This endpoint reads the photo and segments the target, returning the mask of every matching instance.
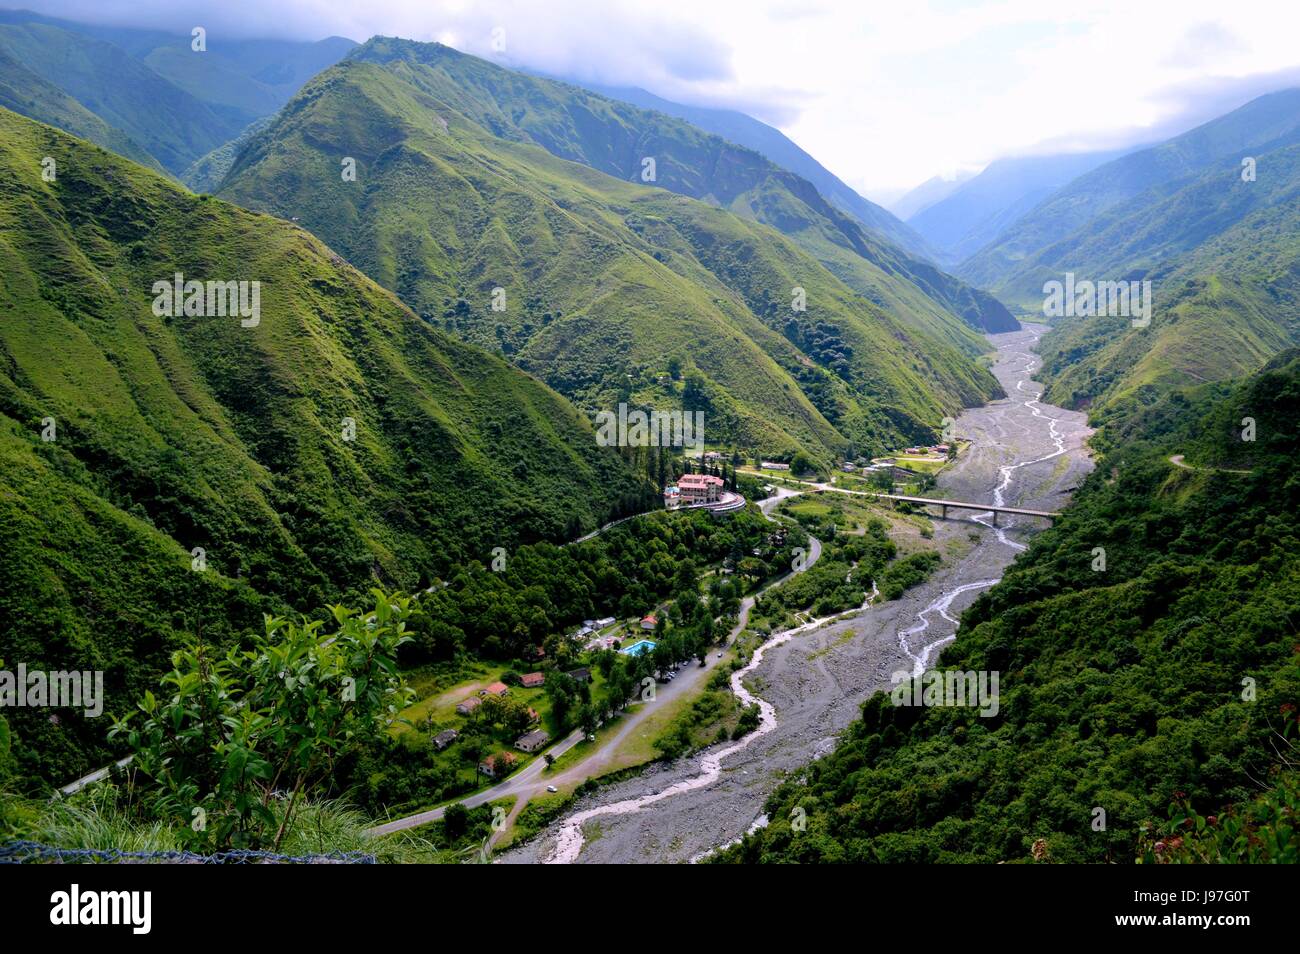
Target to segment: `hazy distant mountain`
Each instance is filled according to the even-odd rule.
[[[0,106],[25,116],[65,130],[75,135],[162,172],[162,168],[152,156],[122,131],[111,126],[60,89],[30,71],[5,51],[0,48]]]
[[[1022,276],[1038,285],[1069,270],[1084,278],[1150,280],[1153,302],[1150,325],[1136,328],[1128,318],[1092,317],[1064,321],[1046,337],[1042,347],[1048,399],[1055,403],[1092,406],[1100,414],[1135,402],[1146,403],[1164,391],[1193,382],[1225,380],[1252,373],[1273,356],[1300,343],[1300,136],[1292,144],[1258,153],[1256,181],[1243,181],[1236,156],[1180,185],[1152,189],[1094,219],[1088,230],[1041,252]]]
[[[776,164],[808,180],[835,206],[854,217],[865,227],[876,232],[912,254],[934,259],[934,252],[919,235],[890,211],[866,199],[821,165],[818,161],[780,131],[746,114],[737,111],[687,105],[669,101],[643,89],[630,87],[612,87],[565,78],[566,81],[616,99],[683,119],[702,129],[754,150]]]
[[[1232,112],[1163,143],[1122,156],[1083,175],[1051,195],[994,241],[959,266],[956,272],[981,287],[991,289],[1008,303],[1030,312],[1041,307],[1041,281],[1036,289],[1037,255],[1077,233],[1086,234],[1092,219],[1150,189],[1187,179],[1213,167],[1239,165],[1241,159],[1295,141],[1300,134],[1300,90],[1287,90],[1258,98]],[[1198,214],[1196,209],[1187,209],[1189,216]]]
[[[314,43],[274,40],[235,40],[216,35],[208,37],[206,52],[191,50],[191,36],[128,28],[96,26],[43,16],[29,11],[0,11],[0,48],[24,68],[69,96],[176,174],[235,137],[250,123],[279,109],[308,78],[344,56],[356,43],[336,36]],[[57,126],[67,110],[39,114],[34,104],[18,111]],[[69,131],[94,139],[85,125]],[[114,150],[139,160],[124,148]]]
[[[888,204],[888,209],[905,222],[925,209],[947,197],[977,174],[970,171],[963,171],[950,178],[938,176],[932,177]]]
[[[981,249],[1059,188],[1092,169],[1121,155],[1127,150],[1102,152],[998,159],[968,181],[957,183],[949,192],[909,217],[908,223],[939,251],[943,262],[955,265]]]

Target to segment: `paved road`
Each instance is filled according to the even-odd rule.
[[[499,799],[516,797],[515,811],[550,784],[559,787],[579,783],[603,773],[616,754],[623,741],[663,704],[690,692],[702,684],[721,661],[717,652],[710,652],[704,666],[688,665],[681,670],[674,680],[657,686],[655,701],[621,717],[618,731],[601,742],[600,748],[573,766],[549,777],[543,776],[546,765],[544,757],[537,759],[507,779],[460,801],[468,807],[476,807]],[[758,596],[797,573],[804,572],[820,558],[822,551],[821,541],[810,536],[809,552],[802,567],[775,580],[758,592],[742,599],[735,624],[728,635],[728,645],[743,631]],[[367,835],[378,836],[421,826],[442,818],[448,806],[442,806],[385,823],[368,830]],[[760,502],[760,509],[770,520],[772,511],[779,502],[802,492],[780,487],[774,495]],[[576,730],[549,751],[557,758],[583,740],[582,730]]]

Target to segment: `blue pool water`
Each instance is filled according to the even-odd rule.
[[[654,641],[644,639],[622,649],[621,653],[633,656],[639,656],[654,649],[656,644]]]

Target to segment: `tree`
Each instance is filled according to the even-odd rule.
[[[443,817],[443,830],[449,840],[454,841],[463,836],[468,830],[470,819],[469,811],[463,803],[457,801],[446,808]]]
[[[397,667],[397,649],[411,640],[405,631],[411,600],[372,589],[375,608],[365,616],[342,606],[329,607],[336,628],[326,636],[323,622],[266,617],[263,634],[252,637],[250,649],[231,648],[224,657],[213,657],[210,648],[201,644],[175,652],[172,671],[164,676],[165,699],[147,690],[136,711],[115,722],[109,736],[124,737],[134,751],[136,772],[152,783],[145,794],[159,818],[203,819],[203,825],[186,824],[179,831],[198,848],[279,846],[304,793],[329,780],[340,754],[359,742],[374,742],[413,694],[404,688]],[[287,790],[288,798],[278,817],[273,807]]]

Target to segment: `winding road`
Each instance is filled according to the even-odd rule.
[[[1008,520],[995,527],[987,510],[970,518],[934,522],[934,543],[944,555],[944,564],[932,577],[894,602],[874,603],[834,620],[815,620],[768,640],[743,672],[733,673],[732,688],[742,700],[758,702],[763,712],[759,730],[743,739],[667,764],[657,763],[636,777],[601,789],[535,840],[497,858],[504,862],[685,862],[702,857],[764,823],[763,804],[774,785],[833,747],[838,733],[858,716],[861,703],[873,692],[891,687],[895,674],[922,671],[935,661],[937,649],[954,638],[960,614],[978,591],[994,585],[1037,527]],[[990,499],[1058,511],[1091,464],[1083,445],[1089,432],[1083,415],[1040,404],[1041,388],[1032,380],[1038,328],[989,337],[998,350],[993,370],[1009,397],[961,414],[955,429],[972,443],[938,478],[945,497],[957,500]]]
[[[673,681],[656,686],[655,701],[620,716],[617,731],[601,741],[600,747],[573,766],[553,775],[545,775],[546,761],[539,757],[502,782],[457,801],[471,808],[509,797],[517,798],[513,813],[517,813],[527,801],[551,785],[561,788],[604,774],[622,743],[663,704],[693,691],[709,676],[720,661],[718,653],[709,653],[704,666],[690,665],[683,668]],[[729,633],[728,646],[743,631],[757,598],[794,575],[804,572],[816,563],[822,552],[821,541],[810,536],[809,550],[802,566],[769,583],[761,590],[742,599],[737,614],[737,621]],[[441,819],[449,804],[390,821],[369,829],[367,835],[379,836],[417,827]],[[772,511],[779,502],[801,492],[778,487],[776,494],[758,503],[763,513],[770,520]],[[548,751],[557,758],[582,741],[583,731],[575,730]]]

